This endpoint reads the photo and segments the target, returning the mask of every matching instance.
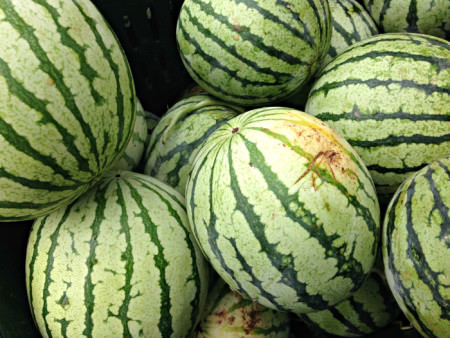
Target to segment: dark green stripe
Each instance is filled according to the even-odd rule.
[[[359,327],[346,318],[346,316],[340,312],[338,311],[336,307],[332,307],[328,309],[328,310],[335,319],[343,325],[345,326],[345,331],[352,335],[349,336],[363,336],[366,334]]]
[[[0,167],[0,177],[7,179],[7,180],[28,188],[33,189],[48,191],[74,191],[85,183],[75,183],[71,185],[54,185],[53,182],[49,182],[41,181],[37,179],[30,179],[22,177],[16,175],[11,173],[3,168]],[[1,119],[0,124],[1,126]]]
[[[419,134],[415,134],[410,136],[404,136],[390,135],[387,137],[381,139],[371,140],[363,140],[347,139],[350,145],[354,147],[366,148],[387,147],[391,147],[406,144],[416,144],[435,145],[439,145],[450,141],[450,133],[439,136],[431,136]]]
[[[190,303],[193,310],[190,314],[191,320],[191,325],[194,325],[201,309],[199,305],[203,286],[201,281],[199,268],[197,264],[200,259],[203,259],[203,256],[198,257],[197,254],[196,245],[191,238],[191,234],[187,224],[184,223],[179,214],[173,207],[170,201],[165,198],[158,190],[149,186],[145,180],[137,179],[143,186],[153,191],[167,207],[171,215],[177,222],[184,233],[185,237],[185,242],[189,250],[192,263],[191,273],[186,282],[193,281],[195,285],[195,295]],[[168,190],[163,191],[170,196],[171,200],[177,204],[179,208],[186,209],[186,206],[180,201],[178,197]]]
[[[333,243],[339,236],[335,234],[328,235],[324,229],[314,226],[321,221],[315,215],[306,209],[304,204],[298,200],[297,194],[290,194],[288,189],[266,163],[263,155],[259,150],[256,145],[238,133],[247,148],[253,167],[259,170],[268,186],[268,190],[274,194],[283,206],[287,216],[318,240],[322,247],[327,248],[326,258],[334,257],[337,261],[336,266],[340,268],[335,277],[349,278],[355,286],[355,291],[362,282],[363,270],[362,265],[350,255],[347,259],[340,250],[345,249],[346,243],[337,248]],[[236,208],[242,212],[255,236],[261,244],[262,251],[266,253],[268,258],[276,269],[283,272],[282,282],[296,291],[299,301],[304,302],[315,310],[321,310],[326,308],[330,305],[319,295],[309,295],[306,290],[307,284],[299,281],[297,276],[298,272],[295,267],[293,256],[280,254],[277,250],[277,244],[271,244],[265,236],[264,227],[255,211],[253,206],[249,204],[248,200],[240,190],[232,164],[232,152],[230,148],[230,175],[232,179],[231,186],[236,199]],[[304,215],[300,218],[292,209],[303,211]],[[298,208],[292,208],[292,203],[297,204]],[[375,237],[377,237],[375,229],[371,229]],[[332,185],[339,185],[332,179]],[[356,209],[357,214],[361,213]]]
[[[357,314],[358,316],[358,321],[366,326],[372,331],[376,331],[377,327],[378,328],[376,323],[373,319],[371,313],[366,310],[365,304],[360,302],[356,301],[354,297],[350,297],[348,300],[351,306]]]
[[[52,333],[50,329],[49,321],[47,317],[50,313],[48,309],[48,299],[51,295],[50,290],[50,285],[53,281],[51,275],[53,270],[54,264],[54,256],[58,243],[59,232],[64,225],[70,214],[72,206],[65,209],[63,214],[55,230],[49,237],[51,244],[49,249],[47,253],[47,262],[45,270],[45,277],[44,284],[42,287],[42,296],[43,300],[42,311],[41,315],[44,320],[45,331],[48,337],[52,337]],[[48,225],[46,225],[47,217],[41,222],[40,226],[44,227]]]
[[[414,172],[421,169],[422,168],[427,164],[425,163],[420,165],[412,167],[405,166],[400,168],[398,167],[386,167],[375,164],[366,166],[370,170],[368,171],[373,171],[377,172],[381,174],[391,173],[400,174],[406,174]]]
[[[8,91],[29,106],[38,111],[43,115],[42,123],[46,123],[53,120],[55,126],[61,134],[62,138],[67,150],[74,156],[78,164],[82,161],[87,163],[87,159],[81,157],[76,148],[71,146],[74,136],[69,134],[65,129],[57,124],[48,112],[45,107],[47,103],[37,98],[33,93],[29,91],[12,76],[11,71],[5,61],[0,58],[0,72],[7,82],[8,87]],[[43,154],[39,152],[32,146],[27,138],[17,133],[17,131],[3,119],[0,119],[0,133],[7,142],[19,152],[23,153],[53,170],[55,174],[61,175],[64,179],[81,184],[80,180],[74,180],[70,172],[58,164],[57,160],[52,156]],[[89,169],[87,171],[92,172],[89,168],[83,168],[79,166],[79,170]]]
[[[180,183],[180,169],[187,165],[191,164],[193,152],[198,150],[199,148],[210,135],[213,132],[229,120],[229,118],[219,120],[202,133],[199,138],[189,143],[184,141],[169,151],[164,155],[158,156],[150,171],[151,176],[158,174],[162,164],[167,162],[174,158],[178,155],[179,157],[173,169],[167,172],[165,181],[170,185],[174,187]],[[201,114],[210,111],[216,111],[220,110],[216,107],[211,109],[198,111],[195,113]],[[230,110],[223,109],[225,112]],[[191,117],[194,114],[190,114]]]
[[[235,273],[227,264],[217,243],[220,235],[216,228],[217,217],[216,216],[213,209],[213,193],[214,171],[206,171],[206,173],[210,172],[209,189],[209,201],[210,209],[208,222],[203,218],[203,224],[199,225],[195,225],[196,215],[196,208],[197,206],[195,202],[197,184],[199,174],[202,173],[209,157],[210,156],[214,156],[212,168],[216,167],[218,154],[216,147],[211,148],[207,154],[202,154],[201,162],[197,163],[194,172],[193,170],[191,181],[192,189],[189,201],[191,213],[192,227],[194,235],[197,239],[199,238],[198,229],[199,226],[204,227],[207,233],[208,243],[213,256],[218,260],[218,263],[225,273],[233,279],[237,286],[238,292],[248,299],[250,297],[237,278],[235,278]],[[216,150],[216,154],[211,154],[213,150]]]
[[[380,61],[388,57],[397,58],[401,61],[425,62],[430,64],[435,68],[438,73],[449,68],[450,68],[450,61],[448,58],[444,58],[433,56],[429,56],[400,51],[388,50],[371,50],[365,53],[345,58],[340,62],[335,62],[332,67],[328,67],[320,73],[321,77],[329,73],[334,71],[344,65],[355,67],[358,66],[356,63],[369,59],[373,60],[378,58]],[[358,45],[350,49],[348,49],[341,55],[348,55],[355,49],[360,49],[363,45]],[[436,86],[430,83],[428,84],[416,84],[419,86]],[[449,93],[449,89],[447,87],[443,87],[444,92]],[[380,43],[384,42],[387,40],[376,40],[373,42]],[[403,81],[395,80],[391,80],[395,83]],[[393,41],[400,42],[400,39],[393,39]],[[410,80],[402,80],[405,82],[413,82]],[[373,79],[369,79],[365,81],[370,81]],[[395,68],[395,65],[390,67]]]
[[[121,289],[124,293],[124,298],[118,310],[118,314],[116,315],[108,313],[109,316],[117,316],[121,323],[123,328],[122,337],[132,337],[132,333],[130,331],[128,321],[133,318],[128,317],[129,306],[132,299],[138,296],[139,294],[132,296],[131,291],[133,286],[131,281],[134,273],[134,260],[131,240],[130,225],[127,210],[126,206],[127,206],[123,191],[119,180],[116,180],[117,202],[118,207],[121,209],[120,222],[120,233],[124,234],[126,245],[125,249],[121,255],[121,259],[124,263],[125,275],[125,281],[123,286]]]
[[[318,88],[313,88],[309,94],[309,98],[310,98],[323,92],[326,97],[330,91],[348,86],[366,86],[372,89],[378,87],[384,87],[388,88],[391,85],[398,85],[402,88],[410,88],[425,92],[428,96],[434,93],[450,94],[450,89],[445,87],[440,87],[436,85],[430,83],[424,84],[417,83],[411,80],[382,80],[373,78],[373,79],[364,80],[358,79],[346,79],[342,81],[330,82],[327,83]]]
[[[11,209],[38,209],[36,210],[42,209],[56,205],[63,200],[67,199],[66,198],[62,198],[55,201],[43,203],[33,202],[23,202],[5,201],[1,201],[0,199],[0,208]],[[0,216],[0,220],[3,219],[3,216]],[[6,219],[10,219],[10,217],[6,217]]]
[[[435,185],[437,184],[433,178],[433,174],[440,175],[437,173],[429,166],[426,172],[423,176],[428,182],[429,188],[433,197],[433,204],[428,216],[428,220],[429,224],[433,224],[433,222],[436,218],[436,212],[439,213],[442,219],[440,234],[439,238],[450,248],[450,241],[446,240],[446,236],[450,235],[450,213],[449,206],[445,205],[444,199],[448,196],[441,196],[441,191],[439,191],[439,188],[443,189],[445,195],[446,187],[448,190],[448,184],[450,181],[450,175],[446,185],[442,184]],[[448,310],[445,316],[446,320],[450,320],[450,308],[447,307]],[[440,303],[444,308],[446,303]]]
[[[67,107],[79,123],[90,144],[90,151],[95,159],[98,159],[98,153],[96,145],[95,138],[89,125],[84,119],[75,101],[74,96],[70,88],[64,81],[64,76],[51,61],[35,35],[35,29],[24,21],[12,6],[0,1],[0,7],[5,13],[5,20],[12,25],[12,26],[29,45],[34,54],[40,62],[39,68],[51,78],[64,99]],[[89,167],[89,161],[81,155],[75,144],[75,137],[69,133],[67,129],[63,127],[51,116],[46,107],[49,102],[37,99],[34,94],[27,90],[12,77],[11,73],[5,62],[2,60],[0,69],[3,75],[7,80],[12,93],[28,105],[42,114],[41,123],[45,124],[49,123],[55,126],[62,137],[67,150],[77,161],[79,170],[94,173],[94,170]]]
[[[285,307],[278,303],[276,297],[267,291],[264,286],[261,280],[256,277],[253,266],[247,263],[246,258],[241,253],[240,249],[239,249],[235,238],[226,238],[229,242],[233,248],[236,256],[236,260],[240,262],[243,271],[249,275],[251,284],[258,289],[258,294],[259,292],[258,298],[264,298],[270,301],[271,304],[276,307],[277,311],[289,311],[289,309]],[[247,290],[243,290],[239,289],[238,292],[245,295],[247,294]],[[251,297],[246,296],[250,299]]]
[[[115,99],[116,101],[116,111],[118,119],[117,125],[111,130],[117,130],[116,147],[116,151],[120,151],[123,147],[124,143],[128,140],[127,135],[124,135],[126,124],[124,123],[125,119],[124,112],[124,98],[122,86],[119,73],[119,66],[114,62],[110,48],[107,47],[97,29],[97,22],[85,12],[83,6],[76,1],[74,3],[77,7],[94,35],[98,46],[102,51],[102,55],[108,63],[113,73],[116,87]],[[128,81],[130,88],[130,93],[134,93],[134,84],[129,66],[127,67]],[[136,102],[135,98],[130,98],[132,106],[131,109],[135,114],[136,108]],[[102,163],[102,168],[104,168],[108,163]],[[99,158],[98,153],[95,152],[97,160]],[[116,41],[119,48],[120,48],[120,43]],[[107,22],[103,23],[107,26]],[[123,50],[120,50],[123,55]],[[132,128],[129,129],[132,133]],[[94,143],[96,145],[95,140]]]
[[[91,237],[89,241],[89,253],[85,262],[87,270],[84,286],[84,301],[86,310],[84,323],[85,327],[82,333],[87,337],[91,337],[93,333],[93,328],[94,324],[93,319],[93,315],[95,308],[95,297],[94,292],[95,284],[92,279],[92,275],[94,267],[97,263],[96,249],[98,245],[98,238],[101,228],[102,223],[106,218],[104,214],[105,212],[107,202],[106,197],[106,186],[98,186],[97,190],[95,194],[93,203],[97,204],[95,211],[95,218],[90,226],[91,232]]]
[[[36,232],[36,238],[34,242],[32,242],[28,239],[29,245],[28,243],[27,254],[28,258],[31,254],[31,258],[29,258],[29,265],[28,263],[29,274],[26,281],[28,288],[28,301],[30,305],[31,314],[35,323],[36,323],[36,314],[37,306],[34,305],[34,294],[33,281],[35,274],[35,266],[38,255],[41,254],[41,250],[39,250],[40,244],[42,237],[42,232],[45,224],[47,220],[48,216],[46,216],[38,220],[35,220],[32,229],[31,234]]]
[[[170,295],[170,286],[167,281],[166,270],[169,265],[169,263],[164,255],[164,249],[158,237],[157,226],[152,220],[152,218],[137,189],[130,183],[125,181],[130,191],[131,196],[135,202],[140,211],[137,216],[141,218],[145,227],[145,231],[149,236],[150,239],[157,249],[157,252],[154,256],[154,266],[159,270],[160,274],[159,276],[155,276],[154,278],[159,278],[160,296],[161,305],[160,308],[160,317],[158,327],[160,332],[163,337],[170,337],[173,333],[172,320],[172,316],[170,312],[171,307],[172,307]],[[155,189],[150,189],[155,193],[157,193]]]
[[[379,15],[379,25],[383,30],[384,28],[384,19],[387,12],[390,7],[391,1],[392,0],[385,0],[383,4],[382,8]]]
[[[406,20],[408,24],[407,28],[406,26],[406,31],[418,33],[419,32],[417,24],[419,17],[418,19],[417,6],[417,1],[415,0],[410,0],[407,17]]]
[[[388,113],[381,111],[370,112],[369,109],[360,109],[355,103],[351,112],[345,112],[338,114],[331,112],[322,112],[314,116],[325,122],[331,121],[334,122],[341,120],[364,121],[368,121],[398,120],[409,120],[414,122],[419,121],[435,121],[450,122],[450,114],[441,114],[411,113],[403,111],[401,107],[397,112]]]

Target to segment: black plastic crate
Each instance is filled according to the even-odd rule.
[[[178,0],[92,0],[116,34],[127,56],[135,81],[137,96],[146,110],[160,116],[166,112],[167,108],[173,105],[183,91],[192,81],[182,63],[176,44],[176,23],[183,0]]]

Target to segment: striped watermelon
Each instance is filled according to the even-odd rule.
[[[382,248],[386,277],[394,296],[405,315],[412,323],[415,328],[425,337],[448,337],[450,328],[450,197],[450,155],[444,158],[433,162],[411,176],[399,187],[389,205],[383,225]]]
[[[264,307],[244,298],[239,294],[231,290],[223,280],[219,279],[209,294],[205,312],[206,314],[201,322],[196,334],[196,338],[245,338],[249,337],[282,338],[288,338],[290,333],[290,318],[288,313],[271,310]]]
[[[153,176],[168,184],[184,195],[187,180],[195,157],[202,144],[212,132],[242,111],[239,107],[228,104],[205,93],[188,97],[179,101],[167,111],[155,128],[146,151],[144,173]]]
[[[423,33],[450,40],[450,1],[446,0],[394,0],[364,0],[364,4],[367,9],[378,25],[383,32],[408,32]]]
[[[187,337],[198,321],[206,300],[208,280],[207,265],[189,230],[183,197],[170,187],[159,181],[146,175],[123,171],[111,173],[72,205],[35,220],[28,242],[26,261],[26,283],[29,301],[33,315],[43,337]]]
[[[392,33],[374,36],[352,46],[327,65],[320,74],[310,93],[306,106],[306,111],[324,121],[338,131],[354,147],[368,167],[381,196],[390,196],[405,178],[428,163],[449,153],[450,145],[450,42],[430,36],[411,33]]]
[[[304,84],[315,71],[328,50],[331,36],[331,22],[327,0],[296,0],[292,1],[260,0],[235,1],[231,0],[186,0],[182,6],[177,24],[176,37],[182,60],[192,78],[208,92],[224,100],[243,105],[258,105],[272,102],[288,96]]]
[[[374,333],[387,326],[395,320],[399,314],[399,308],[387,284],[381,263],[381,269],[377,267],[373,268],[369,276],[358,290],[352,296],[336,305],[324,310],[299,315],[299,318],[313,328],[326,333],[346,337],[356,337],[363,336]]]
[[[267,107],[248,111],[235,117],[210,135],[196,157],[186,190],[186,199],[189,221],[196,240],[216,271],[234,291],[270,309],[300,313],[324,309],[346,298],[360,287],[373,265],[379,237],[379,207],[371,177],[356,153],[344,139],[320,120],[296,110],[279,107]]]
[[[126,58],[115,36],[91,2],[87,0],[29,0],[0,0],[0,221],[14,221],[34,218],[47,213],[73,200],[82,193],[119,159],[130,139],[135,118],[136,102],[135,91],[131,73]]]
[[[136,117],[132,136],[122,156],[119,160],[114,167],[115,170],[127,170],[131,171],[136,170],[144,154],[145,144],[149,130],[149,125],[152,121],[151,117],[148,118],[139,100],[138,99],[136,109]]]

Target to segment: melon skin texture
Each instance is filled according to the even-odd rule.
[[[444,337],[448,336],[450,325],[449,307],[450,293],[450,242],[449,238],[450,228],[450,155],[431,163],[406,179],[395,193],[389,205],[384,219],[382,237],[382,250],[386,276],[390,288],[402,311],[416,329],[425,337]]]
[[[367,38],[379,34],[378,28],[369,14],[362,6],[354,0],[329,0],[330,11],[332,26],[332,32],[329,50],[322,61],[319,68],[322,69],[324,67],[336,57],[352,45]],[[303,110],[307,100],[309,92],[315,81],[317,76],[320,72],[319,69],[308,82],[284,101],[288,106]]]
[[[181,58],[189,74],[199,85],[211,94],[222,99],[239,105],[256,106],[272,103],[288,96],[305,84],[318,68],[330,45],[331,33],[331,19],[327,0],[297,0],[286,2],[273,0],[253,1],[211,0],[188,0],[183,3],[177,23],[176,36]]]
[[[131,136],[136,112],[136,95],[131,72],[125,55],[109,26],[91,2],[86,0],[43,1],[1,0],[0,5],[0,204],[0,221],[14,221],[34,219],[70,203],[84,192],[115,164],[125,150]]]
[[[33,317],[43,337],[188,337],[198,323],[206,301],[209,273],[209,267],[197,246],[190,232],[183,197],[171,187],[149,176],[127,171],[112,171],[93,188],[72,204],[35,220],[28,241],[26,260],[26,285],[28,298]]]
[[[137,101],[136,116],[132,136],[121,158],[116,164],[113,169],[117,170],[138,171],[138,166],[142,160],[149,131],[151,134],[151,115],[145,112],[139,100]]]
[[[343,138],[323,122],[303,112],[283,107],[267,107],[248,111],[237,116],[211,134],[198,153],[187,184],[186,199],[189,221],[197,242],[215,270],[233,290],[245,297],[273,310],[301,313],[324,309],[346,298],[362,284],[374,263],[379,235],[379,207],[372,180],[360,158]]]
[[[325,310],[303,314],[299,316],[305,323],[315,329],[328,334],[346,337],[360,337],[375,333],[392,323],[400,314],[400,310],[391,292],[386,280],[382,263],[381,254],[376,259],[382,264],[376,264],[367,278],[359,289],[348,298],[337,304]]]
[[[353,45],[333,60],[320,72],[307,100],[305,110],[328,124],[343,136],[356,150],[370,171],[380,197],[388,202],[399,185],[410,175],[431,162],[448,154],[450,147],[450,42],[429,35],[410,33],[390,33],[374,36]]]
[[[173,187],[184,196],[186,183],[196,155],[204,142],[212,132],[243,111],[241,107],[235,106],[218,99],[207,93],[201,93],[180,100],[167,111],[156,126],[146,149],[144,173],[157,178]]]

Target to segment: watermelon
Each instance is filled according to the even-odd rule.
[[[155,177],[168,184],[184,195],[187,179],[195,157],[202,144],[212,132],[242,111],[242,108],[227,103],[215,98],[209,94],[203,93],[184,98],[171,107],[161,119],[155,128],[146,151],[144,173]]]
[[[419,1],[415,0],[364,0],[364,4],[367,9],[378,25],[383,32],[411,32],[427,34],[450,40],[450,2],[447,0],[423,0]]]
[[[340,135],[315,117],[296,110],[282,107],[265,107],[248,111],[233,118],[210,135],[197,154],[186,188],[186,201],[190,225],[198,244],[217,273],[235,291],[267,308],[294,313],[302,313],[324,309],[346,298],[360,287],[372,267],[377,251],[379,235],[379,207],[373,183],[367,169],[353,149]]]
[[[337,304],[327,309],[315,312],[307,313],[299,315],[302,321],[314,329],[324,333],[346,337],[358,337],[363,336],[377,332],[390,324],[398,317],[400,310],[389,288],[384,274],[382,262],[375,266],[360,288],[348,298]]]
[[[402,311],[416,329],[425,337],[447,337],[450,331],[450,239],[450,154],[444,158],[434,161],[412,175],[402,183],[394,195],[389,205],[384,219],[382,237],[382,250],[386,277],[393,294]]]
[[[391,33],[377,35],[355,44],[346,50],[323,69],[309,94],[305,110],[328,124],[340,133],[353,146],[369,169],[382,199],[390,198],[402,181],[412,173],[436,159],[448,154],[450,147],[450,42],[427,35],[411,33]]]
[[[152,118],[146,114],[139,100],[137,102],[136,117],[132,136],[122,156],[119,160],[114,167],[114,170],[123,170],[134,171],[138,166],[143,156],[144,151],[148,133],[151,126]]]
[[[47,0],[0,0],[0,216],[0,221],[14,221],[32,219],[68,204],[84,192],[115,164],[122,154],[130,139],[135,118],[136,95],[133,80],[127,60],[114,34],[96,8],[87,0],[69,0],[65,1]]]
[[[200,324],[196,334],[196,338],[248,338],[252,337],[279,338],[288,338],[290,333],[290,318],[288,313],[271,310],[242,297],[241,295],[231,290],[228,286],[222,279],[218,279],[213,288],[209,294],[204,317]]]
[[[327,0],[298,0],[290,1],[264,0],[260,1],[250,0],[245,1],[223,0],[186,0],[181,9],[177,23],[176,36],[181,58],[189,74],[202,88],[221,99],[243,105],[255,105],[268,104],[288,96],[304,84],[316,70],[328,50],[331,36],[331,20]]]
[[[111,171],[94,187],[72,204],[35,220],[28,241],[26,260],[26,284],[29,303],[35,320],[43,337],[187,337],[199,320],[206,300],[208,281],[208,267],[189,230],[184,199],[178,192],[160,181],[146,175],[125,171]]]

